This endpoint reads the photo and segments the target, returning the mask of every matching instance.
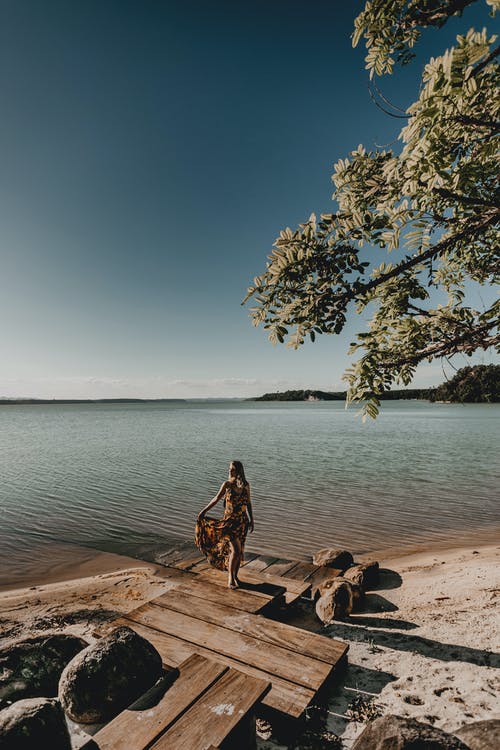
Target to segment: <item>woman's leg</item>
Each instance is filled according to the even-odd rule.
[[[232,587],[237,586],[237,575],[241,562],[241,545],[239,539],[236,537],[231,537],[229,541],[230,549],[230,553],[228,563],[228,586]]]
[[[235,556],[233,574],[235,582],[239,583],[238,579],[238,575],[239,571],[242,561],[242,550],[241,543],[239,538],[235,538],[234,542],[235,550]]]

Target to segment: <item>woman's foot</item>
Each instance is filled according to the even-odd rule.
[[[234,580],[229,580],[228,585],[229,588],[231,589],[235,589],[239,588],[239,586],[238,581],[233,579]]]

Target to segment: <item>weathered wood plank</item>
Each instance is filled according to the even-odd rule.
[[[258,590],[254,587],[260,586],[260,590],[264,591],[273,592],[273,587],[282,591],[285,589],[289,592],[303,596],[309,591],[310,585],[309,583],[278,576],[267,575],[264,573],[259,573],[253,570],[249,570],[247,565],[240,569],[238,576],[243,585],[248,584],[251,590]],[[200,577],[205,578],[223,585],[227,585],[227,573],[218,570],[214,568],[210,568],[209,570],[199,573]]]
[[[182,570],[188,570],[195,565],[205,561],[205,557],[199,553],[197,554],[193,553],[192,555],[175,563],[174,566],[175,567]]]
[[[305,581],[317,570],[317,566],[307,562],[299,562],[292,567],[286,574],[287,578],[295,580]]]
[[[168,567],[158,571],[159,575],[172,584],[172,588],[181,589],[200,598],[222,602],[241,610],[257,612],[272,604],[275,598],[273,595],[258,591],[246,589],[229,590],[227,586],[223,587],[193,573]]]
[[[257,558],[258,554],[253,552],[249,552],[245,551],[244,556],[244,560],[242,564],[244,565]]]
[[[297,561],[286,560],[282,559],[270,565],[262,571],[264,574],[269,575],[282,576],[287,575],[288,571],[297,565]]]
[[[342,642],[254,614],[244,613],[214,602],[205,602],[201,610],[198,599],[172,591],[162,595],[153,601],[154,603],[167,609],[190,615],[208,622],[257,638],[270,644],[278,646],[327,663],[334,666],[341,660],[348,650],[348,645]]]
[[[179,677],[156,704],[140,711],[132,707],[124,711],[94,735],[93,741],[99,750],[144,750],[178,719],[209,689],[228,671],[229,667],[207,659],[197,654],[193,654],[179,666]]]
[[[111,629],[124,625],[130,627],[149,641],[156,647],[166,665],[178,666],[193,653],[197,653],[209,659],[234,667],[244,673],[271,681],[272,689],[262,702],[266,707],[294,718],[299,718],[307,707],[314,699],[315,691],[280,678],[267,672],[218,653],[199,645],[189,643],[180,638],[169,635],[146,625],[122,617],[100,628],[95,634],[105,635]]]
[[[321,687],[332,671],[332,665],[288,650],[278,646],[273,646],[252,636],[245,635],[172,610],[167,610],[155,604],[146,604],[127,614],[127,618],[135,622],[147,625],[196,645],[197,644],[244,663],[248,664],[294,683],[316,691]]]
[[[257,571],[261,571],[278,560],[279,558],[261,555],[251,561],[243,565],[245,568]]]
[[[247,714],[253,711],[254,707],[270,689],[269,683],[230,669],[182,716],[152,746],[151,750],[204,750],[208,744],[219,745],[225,738]]]
[[[210,563],[204,558],[203,559],[192,567],[192,572],[201,572],[210,569],[211,567]],[[227,574],[226,572],[226,576],[227,578]]]

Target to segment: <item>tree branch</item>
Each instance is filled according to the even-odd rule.
[[[435,192],[442,197],[467,205],[477,206],[478,205],[494,208],[498,207],[498,202],[487,201],[478,197],[471,197],[458,194],[444,188],[434,188]]]
[[[394,360],[380,362],[379,366],[384,369],[391,369],[400,367],[404,365],[416,365],[425,359],[430,358],[441,357],[461,352],[463,353],[472,352],[479,348],[487,349],[500,343],[500,334],[496,334],[491,336],[484,336],[487,332],[499,324],[496,320],[484,325],[470,330],[463,334],[454,337],[446,341],[442,341],[431,345],[410,356]]]
[[[474,69],[471,75],[476,76],[480,72],[494,59],[500,55],[500,44],[486,57],[484,61],[477,65]]]
[[[455,242],[478,234],[483,230],[499,221],[500,217],[500,210],[498,210],[472,230],[468,228],[456,233],[433,246],[423,253],[418,254],[397,265],[390,271],[366,283],[359,286],[356,289],[352,288],[340,295],[335,299],[339,302],[346,303],[378,287],[391,279],[396,277],[408,270],[448,250],[451,245]]]

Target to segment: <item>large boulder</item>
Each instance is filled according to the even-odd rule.
[[[19,700],[0,712],[0,750],[71,750],[71,742],[63,712],[58,700],[47,698],[31,698]]]
[[[352,566],[344,572],[344,577],[356,584],[357,584],[365,591],[371,590],[377,587],[379,580],[379,562],[373,561]]]
[[[313,554],[313,564],[319,566],[326,566],[344,571],[353,564],[354,561],[351,553],[345,550],[333,549],[323,549]]]
[[[55,634],[48,634],[43,636],[22,640],[0,650],[0,708],[12,701],[30,697],[57,697],[59,679],[63,670],[73,657],[88,645],[86,641],[73,635]]]
[[[500,746],[500,719],[490,719],[466,724],[454,733],[459,739],[466,743],[470,750],[499,750]]]
[[[388,715],[377,719],[368,724],[353,746],[352,750],[470,750],[467,746],[458,738],[430,725],[419,722],[413,719],[409,719],[393,715]]]
[[[80,723],[97,723],[106,721],[112,718],[138,698],[158,680],[162,673],[162,658],[152,644],[127,627],[120,627],[80,653],[70,662],[62,673],[59,685],[59,695],[63,708],[71,719]]]
[[[353,609],[353,593],[351,583],[343,579],[336,578],[331,580],[331,585],[316,602],[315,609],[317,616],[325,625],[330,623],[334,620],[338,620],[343,619],[351,613]]]

